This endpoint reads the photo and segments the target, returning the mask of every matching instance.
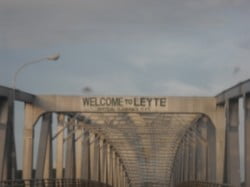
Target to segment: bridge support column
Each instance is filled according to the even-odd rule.
[[[89,181],[90,179],[90,140],[89,133],[85,128],[84,130],[84,134],[83,147],[83,151],[82,156],[83,162],[82,175],[84,176],[82,176],[84,180]]]
[[[207,155],[207,177],[209,182],[216,182],[216,162],[216,134],[214,126],[212,125],[210,121],[208,121],[207,130]]]
[[[75,142],[76,150],[76,178],[78,179],[82,179],[82,175],[83,161],[83,154],[82,156],[83,152],[83,130],[81,126],[80,128],[79,122],[77,122],[77,126],[74,128],[76,128],[75,132],[76,138]]]
[[[64,142],[63,144],[64,138],[64,124],[65,116],[63,114],[59,114],[57,117],[57,123],[58,121],[57,128],[57,134],[58,132],[57,141],[56,159],[56,178],[61,179],[63,178],[63,170],[64,152]]]
[[[68,127],[67,138],[65,139],[66,143],[66,156],[65,173],[65,178],[68,179],[74,179],[75,177],[75,167],[76,169],[75,160],[75,135],[74,131],[75,127],[75,119],[68,118],[68,123],[69,123]]]
[[[42,113],[38,109],[34,107],[30,104],[26,103],[25,106],[24,128],[24,134],[23,153],[23,179],[32,179],[33,162],[33,158],[34,140],[34,131],[33,127],[36,122],[37,121],[39,116]]]
[[[116,184],[117,179],[116,164],[116,155],[114,150],[112,150],[112,186],[117,187],[117,182]]]
[[[216,147],[216,181],[219,183],[223,183],[224,164],[225,163],[224,158],[225,160],[225,152],[223,151],[221,151],[225,149],[225,128],[226,126],[225,109],[224,105],[217,105],[216,108]]]
[[[249,137],[250,133],[250,94],[246,94],[244,98],[244,102],[245,124],[245,157],[244,155],[245,161],[245,186],[250,186],[250,135]]]
[[[0,97],[0,180],[13,179],[15,178],[16,166],[16,158],[14,134],[13,128],[14,124],[13,121],[14,109],[12,104],[14,104],[9,99],[4,97]]]
[[[207,123],[207,119],[203,118],[198,122],[199,131],[200,131],[201,140],[196,143],[198,143],[197,148],[196,156],[197,160],[196,167],[197,165],[196,172],[196,179],[202,181],[206,181],[207,179]]]
[[[107,182],[107,146],[106,141],[101,139],[100,142],[100,178],[102,183],[106,184]]]
[[[52,126],[51,128],[52,122],[52,115],[51,113],[47,113],[43,115],[42,120],[40,135],[39,145],[38,150],[38,155],[37,159],[36,170],[35,179],[51,178],[52,162],[52,136]]]
[[[99,148],[98,141],[98,140],[95,134],[94,133],[90,133],[90,165],[91,180],[94,181],[99,181],[99,151],[98,146]]]
[[[226,128],[226,156],[225,165],[226,169],[225,174],[225,182],[230,184],[236,187],[240,187],[240,171],[239,150],[239,138],[238,134],[239,116],[239,106],[238,99],[230,99],[227,103]]]
[[[112,167],[113,169],[112,162],[113,164],[112,157],[112,150],[110,145],[107,145],[107,168],[108,166],[107,170],[108,168],[107,173],[108,185],[112,186],[112,180],[113,182],[112,175]]]
[[[116,158],[116,186],[119,187],[120,187],[120,161],[118,155]]]
[[[47,139],[46,155],[45,159],[44,174],[44,178],[47,179],[53,178],[52,177],[53,161],[53,153],[52,149],[53,151],[52,142],[52,115],[51,113],[51,118],[49,127],[49,131]]]

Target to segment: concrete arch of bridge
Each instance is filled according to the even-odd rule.
[[[176,150],[173,163],[171,168],[172,172],[171,179],[169,186],[174,186],[186,181],[211,181],[216,182],[216,131],[215,126],[212,122],[208,115],[202,114],[188,126],[187,125],[186,131],[179,139]]]

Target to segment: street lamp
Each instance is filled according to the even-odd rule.
[[[35,60],[25,63],[18,68],[14,74],[14,76],[12,86],[14,92],[13,96],[13,100],[15,100],[15,96],[16,82],[17,76],[20,71],[26,67],[33,64],[39,63],[45,61],[56,61],[60,58],[60,54],[55,54],[47,57],[45,57]]]
[[[55,54],[47,57],[45,57],[35,60],[22,64],[15,72],[13,76],[12,89],[12,100],[11,98],[12,104],[12,116],[13,122],[11,126],[10,125],[11,133],[11,142],[12,142],[11,146],[13,146],[11,149],[12,155],[11,153],[11,158],[12,162],[11,171],[12,179],[15,179],[16,165],[15,145],[14,132],[14,122],[15,118],[14,115],[15,100],[16,84],[17,76],[21,70],[30,65],[46,61],[56,61],[60,58],[60,54]],[[14,167],[12,166],[15,165]]]

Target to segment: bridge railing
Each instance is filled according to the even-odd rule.
[[[0,187],[98,187],[111,187],[109,185],[95,181],[90,181],[79,179],[43,179],[39,180],[38,179],[34,180],[12,180],[0,181]]]
[[[175,187],[233,187],[232,185],[226,184],[221,184],[208,182],[200,181],[187,181],[189,182],[184,182],[180,184],[179,184]]]

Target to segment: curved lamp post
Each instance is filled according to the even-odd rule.
[[[23,69],[28,66],[34,64],[39,63],[45,61],[56,61],[60,58],[60,54],[55,54],[47,57],[45,57],[35,60],[25,63],[18,68],[14,74],[14,76],[12,86],[14,92],[15,93],[16,85],[16,81],[18,73]],[[14,99],[12,100],[15,100],[15,97],[12,98]],[[14,93],[13,96],[16,96],[15,95]]]
[[[15,121],[14,114],[15,101],[16,83],[17,77],[20,71],[24,69],[26,67],[30,65],[46,61],[56,61],[60,58],[60,54],[55,54],[47,57],[45,57],[35,60],[25,63],[18,68],[15,72],[13,76],[12,89],[13,90],[12,97],[11,102],[12,100],[12,116],[13,122],[10,128],[12,129],[11,136],[12,136],[10,141],[14,144],[11,145],[14,146],[10,149],[12,149],[11,159],[13,163],[14,161],[14,165],[16,165],[15,145],[14,130],[14,119]],[[13,167],[12,166],[11,171],[12,179],[16,178],[15,177],[15,167]],[[11,165],[13,166],[13,164]]]

